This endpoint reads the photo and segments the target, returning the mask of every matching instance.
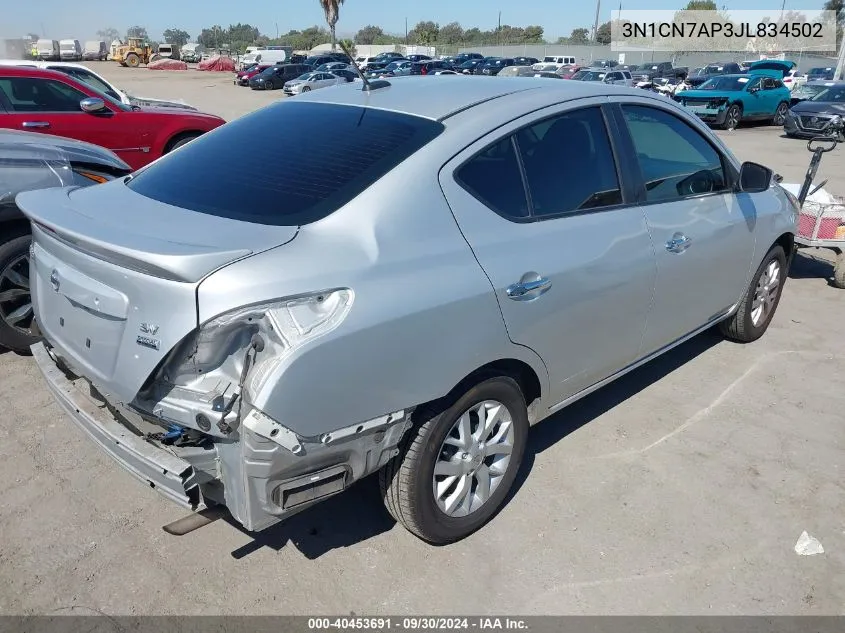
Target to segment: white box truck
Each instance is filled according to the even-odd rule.
[[[93,61],[93,60],[100,61],[105,61],[109,54],[108,46],[105,41],[86,41],[85,44],[82,55],[82,60]]]

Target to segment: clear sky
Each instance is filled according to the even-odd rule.
[[[113,27],[124,33],[127,27],[134,25],[145,26],[152,38],[159,39],[166,28],[181,28],[195,38],[202,28],[218,24],[224,27],[239,22],[252,24],[271,37],[275,36],[277,25],[280,33],[325,23],[318,0],[252,0],[237,2],[218,0],[204,3],[180,0],[148,0],[129,2],[114,0],[91,2],[60,0],[0,0],[0,37],[19,37],[33,31],[52,39],[93,39],[98,29]],[[591,28],[595,18],[596,1],[560,0],[398,0],[348,0],[340,9],[339,35],[350,36],[366,24],[376,24],[389,33],[404,33],[406,17],[410,29],[419,20],[431,20],[443,24],[457,20],[465,29],[475,25],[483,30],[495,29],[500,9],[502,22],[513,26],[540,25],[544,27],[547,40],[553,41],[579,27]],[[679,9],[686,5],[686,0],[623,0],[623,9]],[[782,0],[719,0],[734,10],[771,8],[779,12]],[[787,0],[787,9],[820,9],[824,0],[803,1]],[[610,20],[610,11],[619,9],[619,0],[602,0],[601,21]]]

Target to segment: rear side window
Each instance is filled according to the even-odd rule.
[[[333,104],[304,103],[291,100],[278,103],[236,120],[186,145],[136,174],[127,184],[130,189],[151,199],[201,213],[264,225],[293,226],[306,224],[322,219],[357,196],[389,171],[441,133],[445,126],[427,119],[388,111]]]

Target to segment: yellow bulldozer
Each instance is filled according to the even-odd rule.
[[[114,55],[113,59],[123,66],[135,68],[142,64],[148,64],[160,57],[155,53],[151,44],[142,38],[127,38],[127,44],[118,46]]]

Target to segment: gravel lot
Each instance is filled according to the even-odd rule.
[[[822,251],[799,255],[769,333],[758,343],[742,346],[706,333],[534,428],[517,492],[494,522],[468,539],[448,548],[430,548],[393,523],[383,511],[373,479],[263,534],[251,535],[222,520],[184,537],[168,536],[160,527],[182,516],[182,511],[126,475],[78,431],[52,401],[29,357],[0,353],[0,480],[7,482],[0,499],[0,613],[217,614],[403,614],[845,614],[845,494],[843,490],[845,385],[845,293],[826,284],[832,270]],[[180,98],[229,120],[283,97],[280,91],[266,93],[233,86],[231,74],[134,70],[97,62],[91,66],[137,96]],[[722,135],[740,158],[769,164],[792,183],[802,179],[809,157],[803,143],[782,138],[778,129],[757,125]],[[830,190],[845,195],[845,154],[841,148],[823,159],[819,178],[831,177]],[[799,557],[792,548],[804,529],[823,543],[825,554]]]

